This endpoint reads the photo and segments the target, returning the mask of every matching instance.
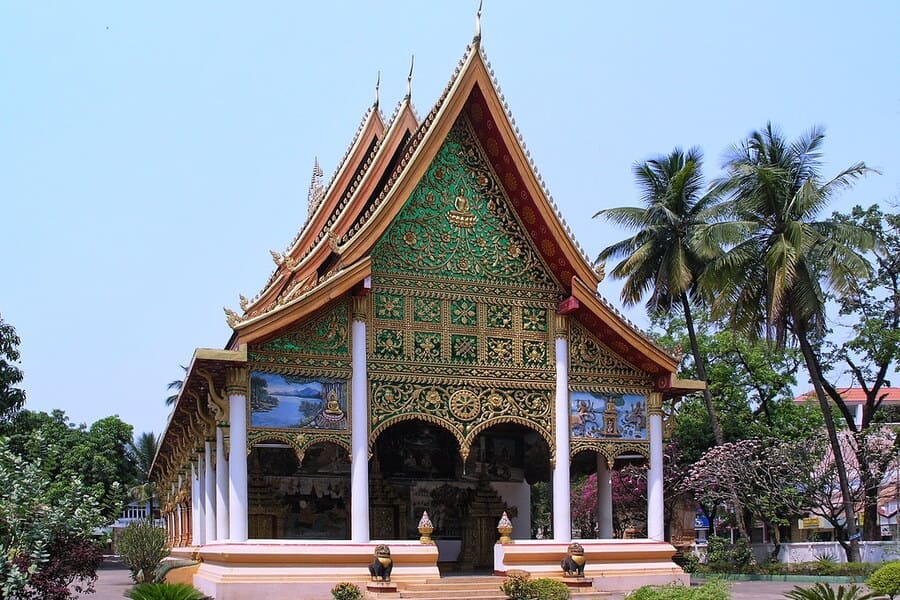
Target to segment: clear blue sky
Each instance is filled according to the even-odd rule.
[[[268,250],[284,251],[304,219],[311,166],[316,155],[329,178],[372,100],[376,71],[382,71],[381,104],[388,117],[405,91],[410,54],[415,54],[413,101],[422,116],[430,109],[472,37],[476,2],[77,2],[2,2],[0,10],[0,312],[19,332],[29,409],[62,408],[78,423],[116,413],[138,431],[161,431],[167,418],[166,383],[179,376],[195,347],[222,347],[230,336],[221,307],[237,307],[239,294],[255,296],[274,268]],[[485,0],[482,42],[525,140],[566,221],[590,256],[625,235],[590,217],[600,208],[637,203],[631,163],[682,146],[699,145],[705,151],[708,177],[716,176],[724,150],[771,119],[793,138],[816,123],[827,127],[826,175],[861,159],[881,171],[838,199],[835,209],[890,200],[900,192],[900,2],[522,2]],[[618,285],[605,281],[601,291],[617,302]],[[632,310],[631,318],[646,326],[643,310]]]

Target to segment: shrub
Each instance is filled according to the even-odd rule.
[[[101,565],[103,558],[101,552],[92,541],[82,538],[56,537],[47,550],[48,560],[41,569],[32,575],[27,587],[15,596],[19,600],[67,600],[73,596],[72,592],[88,594],[94,591],[93,585],[97,578],[96,569]],[[19,556],[19,563],[22,568],[27,568],[27,561],[23,561],[24,556]]]
[[[363,596],[361,589],[353,583],[343,582],[336,585],[331,591],[332,596],[334,600],[362,600]]]
[[[131,523],[124,530],[118,540],[117,548],[125,563],[130,569],[132,579],[139,584],[151,578],[154,571],[159,564],[168,554],[168,549],[166,545],[166,532],[161,528],[156,526],[148,519]]]
[[[548,578],[538,578],[527,583],[528,600],[570,600],[571,594],[565,583]]]
[[[90,532],[104,522],[98,502],[99,492],[89,487],[76,477],[53,477],[43,461],[43,456],[62,452],[59,446],[36,434],[29,441],[41,450],[33,460],[27,460],[11,451],[6,438],[0,438],[0,598],[15,598],[19,600],[61,600],[74,597],[76,593],[91,590],[96,577],[96,568],[101,558],[90,540]]]
[[[511,600],[527,600],[528,596],[529,574],[522,572],[517,573],[509,572],[500,587],[501,591],[505,593]]]
[[[783,595],[790,600],[868,600],[874,598],[875,594],[869,593],[865,593],[863,589],[856,585],[851,585],[848,587],[841,585],[834,587],[828,584],[820,583],[816,583],[813,587],[807,588],[802,588],[798,585]]]
[[[673,584],[662,586],[644,586],[635,590],[626,596],[624,600],[728,600],[730,596],[727,583],[717,580],[711,580],[698,587],[694,588],[678,584]]]
[[[687,573],[692,573],[697,572],[700,566],[700,560],[695,554],[691,553],[685,553],[682,559],[682,565],[683,570]]]
[[[135,600],[211,600],[206,596],[191,586],[184,584],[144,583],[140,583],[125,594],[125,597]]]
[[[886,595],[893,600],[894,596],[900,593],[900,562],[892,562],[884,565],[875,571],[866,582],[869,588],[878,594],[882,595]]]
[[[710,568],[722,572],[741,572],[745,568],[753,564],[754,560],[751,547],[745,538],[740,538],[732,545],[727,539],[717,536],[712,536],[708,538],[707,551],[707,560]],[[721,565],[727,565],[724,569]]]

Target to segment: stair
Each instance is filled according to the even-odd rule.
[[[391,596],[395,598],[414,600],[451,600],[455,599],[476,600],[506,600],[507,596],[499,588],[505,578],[498,576],[451,576],[442,578],[428,579],[425,583],[407,584],[402,584],[398,594]],[[607,598],[610,594],[589,589],[587,591],[572,589],[572,600],[597,600]],[[378,594],[379,599],[388,597],[383,594]]]

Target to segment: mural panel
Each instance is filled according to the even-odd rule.
[[[250,427],[310,429],[323,430],[348,430],[347,403],[347,381],[338,379],[305,377],[255,371],[251,375]]]
[[[571,434],[573,438],[617,439],[630,440],[647,440],[647,423],[646,400],[644,396],[636,395],[573,391],[570,397],[570,408]]]

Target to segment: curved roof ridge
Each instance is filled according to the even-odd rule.
[[[533,158],[522,135],[495,74],[483,44],[479,44],[478,49],[489,76],[490,81],[498,98],[501,102],[507,118],[514,129],[517,140],[523,151],[542,191],[569,238],[587,264],[592,265],[593,261],[588,257],[584,249],[574,236],[571,229],[554,199]]]

